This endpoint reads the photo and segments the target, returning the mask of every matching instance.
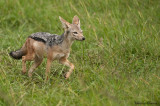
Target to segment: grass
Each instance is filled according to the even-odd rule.
[[[1,0],[0,3],[0,105],[4,106],[11,105],[31,105],[35,106],[50,105],[65,106],[63,105],[72,106],[78,105],[83,106],[92,106],[120,105],[124,106],[133,105],[136,103],[156,103],[155,105],[160,105],[160,100],[160,44],[159,30],[160,26],[160,16],[159,12],[160,8],[160,0],[80,0],[51,0]],[[45,83],[44,79],[45,75],[46,58],[43,62],[41,66],[36,69],[31,80],[27,75],[21,75],[21,61],[13,60],[8,54],[10,51],[18,49],[22,46],[28,36],[35,32],[47,32],[59,34],[63,34],[63,29],[61,28],[61,24],[58,17],[60,16],[72,23],[73,15],[78,15],[81,21],[81,27],[87,40],[83,42],[74,41],[69,59],[71,62],[75,64],[75,69],[69,80],[64,80],[63,73],[69,69],[57,62],[53,62],[51,70],[51,74],[49,82]],[[32,62],[27,63],[28,68]]]

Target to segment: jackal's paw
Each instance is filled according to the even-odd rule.
[[[28,73],[28,76],[31,77],[32,77],[32,73]]]
[[[46,76],[45,82],[46,80],[46,83],[49,79],[49,76]]]
[[[65,78],[66,79],[68,79],[70,77],[70,73],[68,73],[70,72],[66,73]]]
[[[24,74],[27,73],[23,71],[20,73]]]

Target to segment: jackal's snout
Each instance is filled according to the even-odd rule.
[[[75,35],[73,36],[76,40],[83,41],[85,40],[85,37],[82,35],[76,36]]]
[[[85,39],[85,37],[83,37],[79,40],[82,41],[86,40]]]

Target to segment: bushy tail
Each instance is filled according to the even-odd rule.
[[[26,54],[24,50],[21,48],[21,49],[14,51],[13,51],[9,53],[12,58],[17,59],[21,59],[23,55],[24,56]]]

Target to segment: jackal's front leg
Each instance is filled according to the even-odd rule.
[[[60,63],[65,65],[69,67],[70,67],[69,71],[66,73],[65,78],[68,79],[73,71],[74,69],[74,65],[69,61],[65,58],[61,59],[60,58]]]
[[[52,60],[51,59],[47,59],[46,69],[46,73],[45,73],[46,75],[46,79],[47,81],[50,73],[50,69]]]

